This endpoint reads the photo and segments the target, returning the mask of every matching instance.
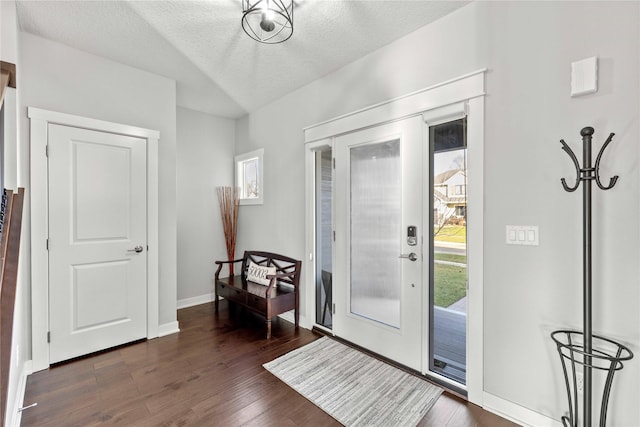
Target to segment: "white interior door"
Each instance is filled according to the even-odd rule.
[[[49,264],[50,362],[54,363],[146,337],[147,278],[146,160],[146,143],[144,139],[60,125],[49,125],[48,150],[49,184]]]
[[[341,337],[416,370],[421,370],[423,310],[422,249],[421,229],[422,219],[422,121],[420,117],[414,117],[337,137],[335,141],[336,158],[336,263],[333,284],[336,305],[335,309],[334,332]],[[413,226],[413,232],[407,232]]]

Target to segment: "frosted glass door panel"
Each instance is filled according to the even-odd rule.
[[[402,200],[402,167],[400,153],[400,139],[352,147],[350,151],[350,216],[351,220],[350,251],[350,279],[351,283],[350,310],[352,314],[364,317],[396,328],[400,328],[401,261],[398,256],[401,252]]]

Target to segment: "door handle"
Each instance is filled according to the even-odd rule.
[[[139,253],[143,251],[143,247],[139,245],[140,246],[137,246],[132,249],[127,250],[127,252],[134,252]]]
[[[402,254],[398,257],[401,258],[406,258],[412,261],[416,261],[418,258],[417,254],[413,252],[412,252],[408,254]]]

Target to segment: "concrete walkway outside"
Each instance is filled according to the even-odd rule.
[[[467,298],[466,296],[447,307],[447,309],[453,311],[465,314],[467,313]]]

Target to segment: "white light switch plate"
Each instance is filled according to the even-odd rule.
[[[538,226],[520,226],[506,225],[506,243],[512,245],[528,245],[539,246],[539,231]]]
[[[598,58],[596,56],[577,61],[571,63],[571,96],[575,96],[597,92],[598,86]]]

